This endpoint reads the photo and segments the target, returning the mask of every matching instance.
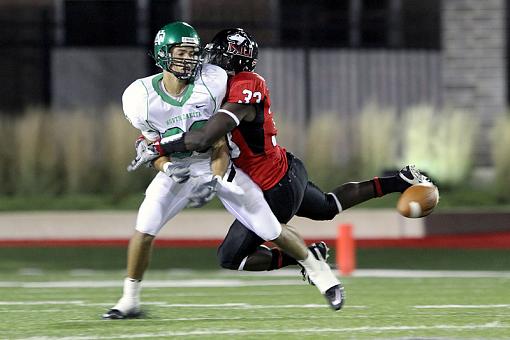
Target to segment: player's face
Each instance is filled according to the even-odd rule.
[[[176,46],[171,50],[172,58],[174,61],[172,64],[172,70],[176,72],[183,73],[187,73],[192,71],[196,66],[198,59],[198,50],[196,47],[180,46]]]

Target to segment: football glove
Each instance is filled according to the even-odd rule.
[[[135,142],[136,156],[134,160],[127,166],[127,171],[131,172],[136,170],[143,166],[149,167],[152,161],[160,156],[159,152],[154,148],[149,145],[146,139],[142,136],[139,136]]]
[[[188,167],[188,166],[180,164],[170,163],[172,162],[166,162],[163,166],[163,172],[173,180],[178,183],[183,183],[189,180],[191,173]]]
[[[223,180],[219,175],[215,175],[212,180],[199,185],[193,190],[189,198],[190,200],[188,207],[197,208],[201,207],[211,200],[218,193],[223,197],[232,200],[241,200],[245,193],[243,189],[237,185],[233,183]]]
[[[191,193],[189,198],[190,202],[188,203],[188,207],[195,208],[200,208],[214,198],[216,194],[219,181],[221,181],[221,176],[214,176],[212,180],[201,184],[195,187]]]

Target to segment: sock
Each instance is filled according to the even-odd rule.
[[[410,186],[410,184],[406,182],[396,175],[395,176],[383,177],[375,177],[372,181],[375,193],[377,197],[383,196],[389,193],[398,192],[402,192]]]
[[[323,294],[330,288],[336,285],[340,284],[338,280],[332,272],[328,264],[325,262],[317,260],[313,255],[309,249],[307,259],[296,261],[304,267],[309,277],[319,290]]]
[[[141,285],[141,280],[129,278],[125,278],[124,282],[123,297],[131,298],[139,300],[139,296]]]
[[[272,248],[271,251],[272,256],[271,260],[271,264],[268,270],[273,270],[288,266],[297,264],[297,261],[293,258],[279,249],[277,248]]]
[[[133,279],[129,278],[125,278],[124,281],[123,296],[118,302],[112,309],[116,309],[126,314],[132,312],[137,311],[139,307],[140,300],[139,296],[141,287],[141,280]]]

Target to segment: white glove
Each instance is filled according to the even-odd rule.
[[[163,166],[163,172],[173,180],[178,183],[183,183],[189,180],[191,173],[188,167],[188,166],[180,164],[170,163],[172,162],[166,162]]]
[[[188,203],[188,207],[197,208],[201,207],[213,199],[216,194],[218,184],[221,180],[221,176],[214,176],[212,180],[201,184],[195,187],[191,193],[189,198],[190,202]]]
[[[219,175],[215,175],[212,180],[197,186],[192,192],[190,196],[190,202],[187,207],[197,208],[201,207],[210,201],[218,192],[223,197],[227,197],[234,200],[240,200],[244,194],[244,190],[236,184],[230,182],[224,181]]]
[[[131,163],[131,164],[127,166],[127,172],[131,172],[136,170],[143,166],[150,166],[152,160],[156,159],[160,156],[159,152],[154,149],[150,147],[146,139],[143,136],[138,138],[135,142],[136,155],[135,159]]]

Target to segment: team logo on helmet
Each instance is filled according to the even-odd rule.
[[[253,48],[249,46],[246,46],[244,43],[247,39],[238,33],[236,33],[236,34],[228,36],[227,37],[228,44],[227,51],[229,53],[233,53],[231,54],[252,58],[253,54]]]
[[[164,41],[165,37],[165,30],[159,30],[155,38],[154,43],[155,45],[159,45]]]
[[[243,44],[246,39],[246,38],[239,34],[240,33],[235,33],[237,34],[227,36],[227,40],[230,42],[235,42],[239,45]]]
[[[198,45],[199,43],[198,39],[194,37],[182,37],[182,43],[187,43],[194,44]]]

